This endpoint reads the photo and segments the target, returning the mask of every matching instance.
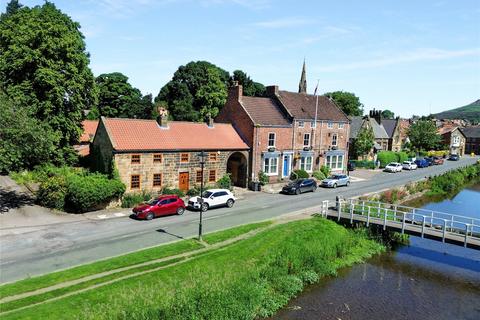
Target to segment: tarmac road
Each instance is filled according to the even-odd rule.
[[[198,233],[199,212],[186,211],[184,215],[163,217],[148,221],[137,221],[127,217],[108,220],[89,220],[69,222],[34,228],[30,232],[18,234],[11,233],[0,236],[0,283],[9,282],[82,264],[177,240],[194,236]],[[347,198],[398,186],[459,167],[474,163],[477,158],[464,157],[459,161],[446,161],[444,165],[392,174],[382,172],[377,174],[370,180],[352,182],[351,186],[334,189],[319,188],[315,193],[308,193],[297,196],[277,194],[254,193],[237,202],[233,208],[212,209],[204,213],[204,233],[271,218],[320,204],[322,200],[334,200],[337,195]]]

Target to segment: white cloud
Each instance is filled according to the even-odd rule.
[[[289,18],[284,18],[280,19],[257,22],[250,25],[252,25],[257,27],[273,29],[301,26],[315,23],[315,21],[311,19],[307,19],[298,17],[287,17]]]
[[[345,35],[351,34],[355,31],[354,30],[349,28],[345,28],[333,26],[328,26],[321,28],[321,31],[310,37],[305,37],[302,42],[306,44],[309,44],[317,42],[327,38],[333,37],[337,37]]]
[[[478,56],[480,53],[480,48],[467,49],[463,50],[445,50],[434,48],[423,48],[412,51],[406,52],[402,54],[398,54],[387,57],[362,61],[333,65],[319,68],[319,71],[329,72],[351,70],[382,67],[386,66],[412,62],[442,60],[446,59],[470,56]]]

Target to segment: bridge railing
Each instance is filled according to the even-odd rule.
[[[445,241],[445,237],[447,233],[459,234],[465,238],[465,246],[469,237],[480,238],[480,219],[461,215],[457,215],[425,209],[416,208],[367,200],[353,199],[344,200],[340,198],[337,202],[338,220],[341,216],[341,213],[349,215],[352,223],[356,216],[362,216],[366,217],[366,224],[369,225],[372,218],[376,220],[378,225],[378,219],[382,219],[385,230],[388,221],[400,222],[403,234],[406,225],[411,224],[421,227],[422,238],[426,228],[433,228],[437,230],[441,230],[443,234],[443,241]]]

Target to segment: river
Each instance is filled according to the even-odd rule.
[[[325,319],[373,319],[446,319],[450,320],[465,319],[480,320],[480,251],[411,236],[409,245],[400,247],[395,250],[373,258],[362,264],[340,270],[338,276],[321,280],[319,284],[309,287],[298,297],[290,302],[288,306],[280,311],[273,319],[306,319],[310,320]],[[452,198],[437,202],[433,202],[422,205],[423,208],[444,212],[460,214],[480,218],[480,183],[464,189]]]

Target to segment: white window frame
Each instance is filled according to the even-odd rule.
[[[339,123],[338,125],[338,129],[344,129],[344,123]]]
[[[304,133],[303,139],[303,143],[304,147],[306,147],[310,146],[311,138],[310,133]],[[305,144],[306,136],[308,136],[308,144]]]
[[[460,144],[460,137],[458,136],[454,136],[453,139],[453,143],[456,144]]]
[[[338,146],[338,137],[337,133],[333,133],[332,136],[332,141],[331,145],[334,146]]]
[[[298,127],[300,128],[304,128],[304,123],[305,125],[304,121],[298,121]]]
[[[344,155],[327,155],[325,161],[325,165],[331,169],[332,170],[343,170]]]
[[[329,129],[333,129],[334,125],[333,122],[329,121],[327,124],[327,128]]]
[[[273,176],[278,175],[278,157],[270,157],[268,158],[264,158],[263,165],[263,169],[264,173],[268,176]],[[273,164],[271,160],[275,160],[275,164]],[[272,170],[272,168],[275,168],[275,171]]]
[[[268,135],[268,139],[267,143],[268,147],[275,147],[276,141],[276,134],[273,132],[269,132]],[[273,135],[273,145],[270,145],[270,139],[271,141],[270,136]]]
[[[300,158],[300,169],[304,170],[307,172],[312,172],[313,170],[313,156],[305,156]]]
[[[310,122],[311,128],[316,128],[316,121],[312,121]]]

